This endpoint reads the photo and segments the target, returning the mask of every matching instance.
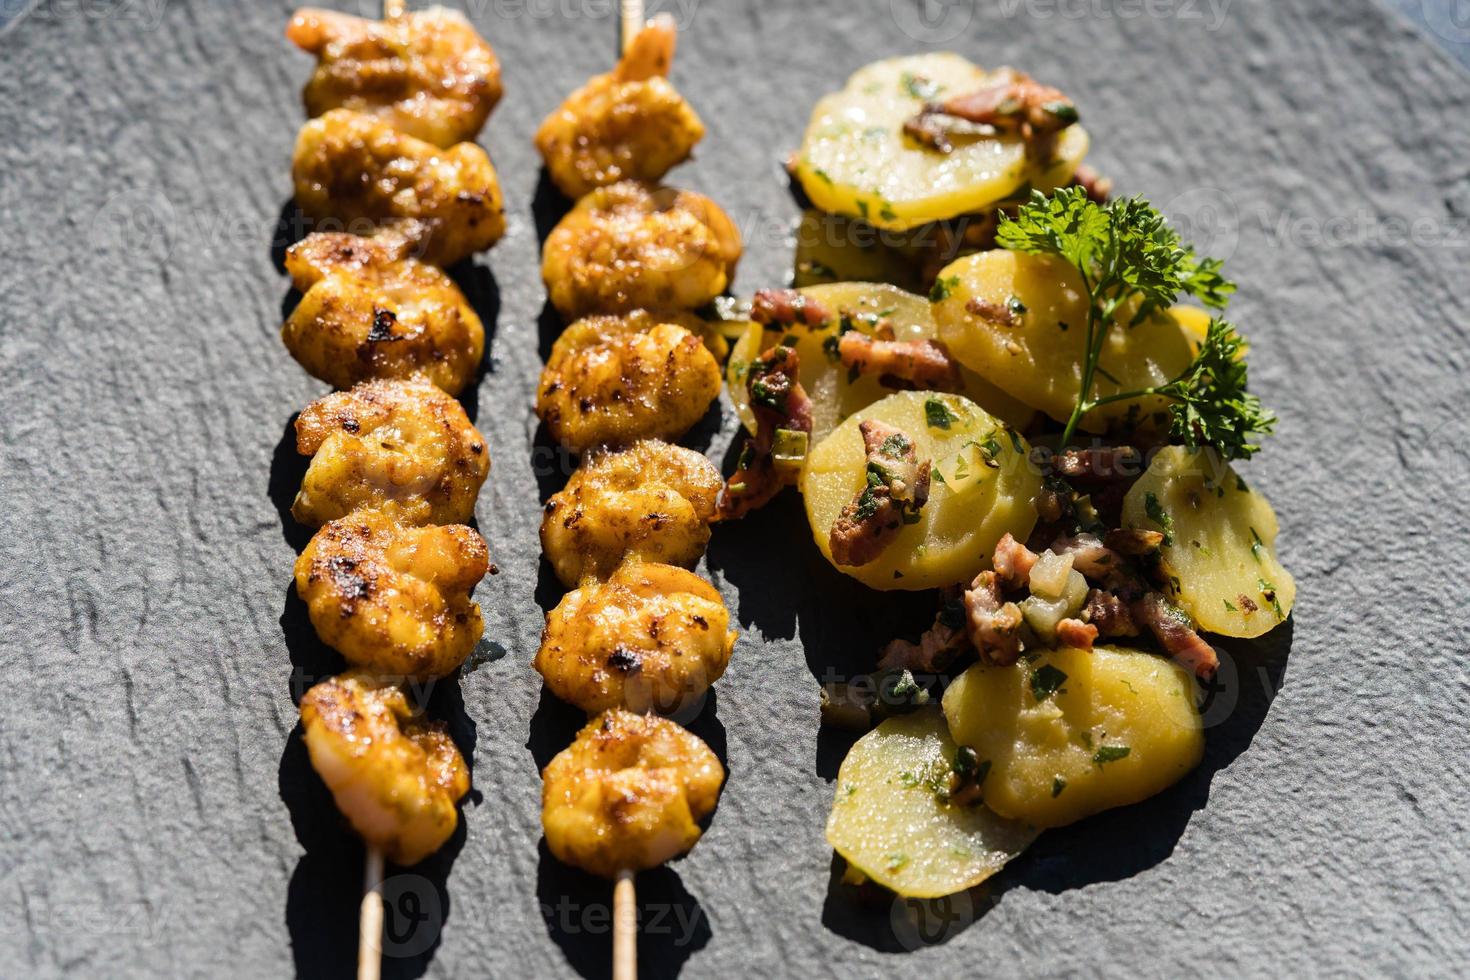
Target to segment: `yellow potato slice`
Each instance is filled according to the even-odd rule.
[[[996,873],[1035,839],[1039,831],[1022,823],[1002,819],[982,805],[962,806],[948,802],[945,791],[958,746],[949,737],[943,715],[933,706],[887,720],[857,741],[840,767],[834,803],[826,827],[827,842],[855,869],[901,896],[932,899],[974,887]]]
[[[1041,482],[1038,469],[1028,461],[1029,445],[1013,430],[962,396],[918,391],[893,394],[850,416],[810,453],[800,481],[808,518],[818,548],[831,562],[830,531],[841,512],[866,483],[866,457],[858,424],[865,419],[877,419],[904,432],[914,443],[919,461],[929,460],[934,471],[928,499],[916,523],[904,526],[878,558],[863,566],[833,566],[878,590],[921,590],[970,581],[989,564],[996,544],[1006,532],[1025,541],[1038,519],[1034,503]]]
[[[1253,638],[1270,631],[1290,614],[1296,593],[1295,580],[1276,558],[1275,546],[1279,522],[1267,499],[1250,488],[1212,451],[1193,452],[1178,446],[1161,449],[1125,498],[1122,514],[1124,526],[1160,531],[1166,534],[1162,554],[1173,584],[1172,597],[1205,630],[1232,637]]]
[[[843,216],[807,208],[797,228],[793,278],[793,285],[798,288],[836,282],[863,282],[886,283],[912,290],[920,287],[917,263],[903,248],[903,240],[894,233],[881,231]]]
[[[1006,668],[976,664],[955,680],[943,696],[943,710],[955,743],[975,749],[981,770],[990,764],[982,784],[985,803],[998,814],[1044,827],[1062,826],[1106,809],[1142,801],[1173,784],[1200,763],[1204,743],[1193,678],[1184,669],[1157,655],[1116,647],[1098,647],[1091,651],[1064,649],[1045,651]]]
[[[994,250],[962,258],[943,269],[935,288],[934,315],[941,338],[955,358],[1016,398],[1058,420],[1066,422],[1078,397],[1086,347],[1087,299],[1077,270],[1061,258]],[[1176,377],[1194,358],[1209,321],[1208,313],[1181,306],[1129,327],[1135,308],[1125,307],[1118,325],[1111,329],[1101,355],[1093,395],[1100,396],[1162,384]],[[1149,398],[1115,403],[1097,408],[1082,418],[1082,429],[1102,432],[1110,420],[1125,418],[1136,405],[1140,422],[1161,422],[1167,399]],[[982,315],[971,302],[995,310],[997,315]]]
[[[809,444],[816,445],[851,414],[894,392],[880,383],[877,375],[866,375],[849,380],[848,371],[839,361],[834,346],[842,328],[841,314],[848,313],[854,328],[870,333],[879,319],[888,319],[898,340],[934,339],[938,334],[927,299],[886,284],[866,282],[843,282],[806,287],[799,292],[822,304],[834,316],[819,328],[792,328],[784,333],[765,329],[752,322],[734,346],[726,368],[727,387],[735,410],[748,431],[754,434],[756,425],[745,383],[748,366],[757,356],[787,336],[795,337],[800,362],[799,379],[813,403],[813,428]],[[972,371],[963,368],[964,395],[1015,428],[1024,428],[1034,416],[1033,410]]]
[[[985,210],[1032,187],[1045,191],[1068,183],[1089,149],[1089,138],[1081,126],[1073,125],[1059,133],[1054,158],[1044,164],[1027,158],[1022,140],[1016,135],[998,135],[963,141],[947,154],[920,144],[903,133],[903,124],[917,114],[927,101],[962,94],[985,86],[995,75],[950,52],[886,59],[861,68],[849,78],[844,88],[821,99],[815,107],[795,162],[795,174],[814,206],[824,211],[860,218],[878,227],[900,230]]]

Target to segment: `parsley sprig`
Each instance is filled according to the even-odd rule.
[[[1103,205],[1092,202],[1081,187],[1068,187],[1048,197],[1036,191],[1014,218],[1003,217],[996,236],[999,246],[1015,251],[1061,257],[1078,270],[1088,297],[1085,354],[1079,395],[1063,434],[1063,445],[1070,441],[1083,415],[1101,405],[1153,395],[1171,399],[1171,436],[1192,449],[1213,445],[1226,459],[1247,458],[1258,448],[1251,437],[1271,432],[1276,418],[1247,389],[1248,375],[1239,334],[1221,318],[1213,319],[1194,361],[1177,377],[1162,385],[1100,397],[1093,395],[1101,354],[1121,312],[1132,303],[1138,304],[1127,328],[1174,304],[1181,292],[1216,310],[1224,309],[1237,286],[1225,277],[1221,260],[1201,257],[1182,241],[1160,213],[1141,197],[1115,200]]]

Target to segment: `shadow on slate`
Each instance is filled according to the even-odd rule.
[[[543,245],[552,230],[571,208],[573,202],[561,193],[552,180],[547,169],[543,165],[539,171],[538,181],[532,202],[532,213],[536,231],[538,246]]]
[[[537,898],[548,935],[562,951],[568,965],[584,978],[603,978],[611,976],[612,942],[612,883],[561,863],[550,853],[544,839],[538,844]],[[685,888],[679,874],[668,865],[639,872],[636,879],[638,918],[638,962],[640,975],[670,978],[679,974],[690,955],[707,945],[713,934],[701,902]]]
[[[297,452],[295,425],[298,413],[292,415],[285,425],[282,435],[273,452],[268,479],[267,493],[280,518],[283,539],[295,552],[300,553],[310,541],[314,531],[296,521],[291,512],[292,505],[310,463],[310,458]]]

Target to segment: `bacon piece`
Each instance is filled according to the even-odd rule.
[[[1149,629],[1171,657],[1201,678],[1211,678],[1218,668],[1218,658],[1213,648],[1198,635],[1188,615],[1168,602],[1160,593],[1152,592],[1131,604],[1130,611],[1134,619]]]
[[[993,567],[1000,581],[1008,588],[1019,588],[1028,583],[1030,573],[1039,556],[1015,539],[1011,534],[1007,533],[996,545],[993,560]]]
[[[1056,636],[1059,642],[1068,647],[1085,650],[1091,650],[1100,630],[1095,626],[1070,617],[1060,620],[1056,628]]]
[[[757,422],[756,435],[747,439],[737,468],[718,497],[718,517],[722,520],[736,519],[768,503],[786,486],[796,482],[798,470],[785,472],[777,468],[772,457],[772,449],[777,428],[810,433],[812,426],[812,403],[798,380],[799,356],[793,348],[778,345],[765,352],[751,364],[746,380],[752,410]]]
[[[839,565],[858,566],[872,562],[896,538],[909,515],[917,515],[927,501],[931,475],[929,460],[918,461],[913,441],[897,428],[869,419],[859,424],[868,463],[868,483],[845,507],[833,525],[830,534],[830,549],[834,563]]]
[[[1107,547],[1121,554],[1133,556],[1143,556],[1157,551],[1162,544],[1164,535],[1160,532],[1141,529],[1115,528],[1107,531],[1104,540]]]
[[[1018,632],[1022,622],[1022,612],[1015,602],[1002,603],[1000,585],[995,571],[980,572],[963,596],[969,638],[982,659],[989,663],[1003,665],[1014,663],[1020,653],[1020,638]]]
[[[1053,460],[1054,473],[1067,479],[1088,482],[1112,482],[1120,480],[1135,480],[1143,471],[1142,453],[1132,446],[1070,448],[1056,455]]]
[[[1137,636],[1140,630],[1132,617],[1127,603],[1113,592],[1094,589],[1089,592],[1082,614],[1082,620],[1095,626],[1100,634],[1107,637]]]
[[[962,383],[958,365],[941,342],[927,339],[910,341],[900,341],[870,336],[854,329],[842,334],[838,344],[839,358],[844,365],[860,374],[879,374],[887,378],[895,378],[921,389],[949,392],[960,392]]]
[[[763,289],[756,292],[753,298],[751,316],[754,321],[769,326],[788,326],[801,325],[809,327],[819,326],[831,319],[831,314],[823,305],[795,290],[796,289]]]
[[[1034,154],[1042,158],[1049,157],[1055,134],[1079,120],[1076,106],[1058,89],[1038,83],[1024,73],[1011,71],[1009,78],[1003,75],[985,87],[938,102],[927,102],[919,113],[904,124],[904,132],[918,141],[944,153],[953,152],[953,127],[944,123],[942,117],[987,126],[998,132],[1019,134]]]
[[[970,313],[1003,327],[1012,327],[1016,325],[1016,316],[1009,306],[976,297],[966,300],[965,309]]]
[[[1088,578],[1101,580],[1108,577],[1123,565],[1123,558],[1102,543],[1094,534],[1082,533],[1074,537],[1061,536],[1050,547],[1057,555],[1072,555],[1073,567]]]

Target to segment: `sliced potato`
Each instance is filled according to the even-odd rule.
[[[936,706],[889,719],[857,741],[839,768],[835,801],[825,830],[828,843],[854,868],[902,897],[934,898],[959,892],[983,882],[1026,848],[1039,833],[1025,824],[1000,818],[983,805],[965,806],[948,803],[946,790],[957,749]]]
[[[1204,743],[1193,678],[1184,669],[1155,654],[1114,647],[1098,647],[1091,651],[1068,649],[1048,651],[1005,667],[974,665],[953,682],[943,697],[943,710],[955,743],[975,749],[981,769],[990,764],[982,785],[985,803],[998,814],[1044,827],[1065,825],[1102,810],[1141,801],[1174,784],[1200,762]]]
[[[1166,538],[1161,550],[1173,584],[1173,598],[1205,630],[1228,636],[1250,638],[1267,633],[1290,614],[1296,593],[1295,580],[1277,559],[1274,545],[1279,530],[1276,515],[1264,496],[1254,491],[1211,451],[1193,452],[1179,446],[1162,448],[1125,498],[1122,514],[1124,526],[1164,532]]]
[[[1068,182],[1089,149],[1088,135],[1075,124],[1059,133],[1054,158],[1045,164],[1028,159],[1021,139],[1014,135],[986,136],[962,142],[947,154],[922,145],[903,133],[903,126],[931,100],[975,91],[996,77],[954,53],[937,53],[882,60],[860,69],[849,78],[844,88],[821,99],[815,107],[795,163],[795,174],[813,204],[823,211],[860,218],[878,227],[901,230],[987,209],[1028,186],[1047,191]]]
[[[918,391],[892,394],[849,417],[810,452],[801,482],[807,514],[818,548],[831,561],[830,530],[843,509],[866,484],[867,461],[858,424],[872,418],[899,429],[914,441],[918,459],[928,460],[936,474],[917,523],[905,526],[877,559],[862,566],[834,566],[877,590],[920,590],[969,581],[990,562],[996,542],[1007,532],[1024,541],[1037,520],[1034,502],[1041,483],[1038,470],[1028,462],[1029,446],[1016,432],[962,396]]]
[[[799,379],[813,403],[812,446],[823,439],[848,416],[893,392],[872,374],[850,379],[834,350],[845,312],[853,328],[870,333],[879,319],[886,319],[894,329],[896,340],[935,339],[937,332],[928,300],[891,285],[867,282],[842,282],[807,287],[799,291],[830,310],[833,317],[819,328],[796,327],[784,332],[770,331],[753,322],[733,348],[726,372],[730,397],[741,420],[753,435],[756,427],[745,384],[745,372],[756,357],[786,336],[794,336],[800,361]],[[964,368],[962,375],[967,397],[1014,427],[1024,428],[1035,412],[974,372]]]
[[[807,208],[797,228],[793,283],[796,288],[835,282],[863,282],[886,283],[912,290],[919,289],[917,263],[902,250],[899,237],[845,217]]]
[[[994,250],[961,258],[941,271],[933,310],[940,336],[955,358],[1022,402],[1062,422],[1070,416],[1079,390],[1086,347],[1087,301],[1078,272],[1061,258]],[[1177,376],[1194,359],[1210,317],[1198,309],[1179,307],[1132,326],[1114,326],[1100,356],[1094,395],[1104,395],[1162,384]],[[1163,398],[1152,398],[1114,403],[1087,413],[1080,426],[1089,431],[1102,431],[1110,420],[1124,418],[1135,405],[1142,421],[1168,406]],[[1126,325],[1134,311],[1126,307],[1119,319]],[[984,316],[976,307],[994,312]]]

